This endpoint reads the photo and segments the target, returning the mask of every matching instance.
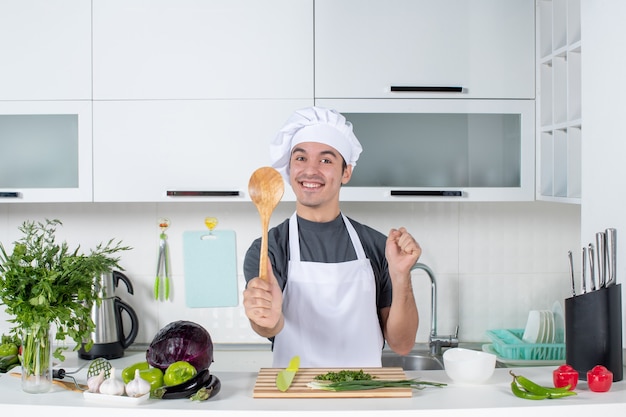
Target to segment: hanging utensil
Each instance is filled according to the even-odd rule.
[[[166,232],[170,225],[170,221],[166,218],[160,218],[158,224],[161,231],[159,237],[160,238],[156,277],[154,285],[154,296],[156,300],[163,298],[163,300],[169,299],[170,284],[169,279],[169,251]]]
[[[576,296],[574,271],[573,262],[572,251],[568,251],[568,255],[570,274],[571,278],[572,292],[572,297]]]
[[[284,182],[282,177],[278,171],[271,167],[263,167],[256,170],[252,175],[250,179],[248,188],[251,200],[256,206],[260,216],[262,225],[261,245],[259,263],[259,277],[267,281],[268,236],[269,222],[272,213],[282,198],[284,191]]]

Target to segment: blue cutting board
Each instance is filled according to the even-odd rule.
[[[206,231],[187,231],[183,233],[185,292],[186,306],[193,308],[227,307],[238,306],[236,247],[236,236],[233,230],[224,230],[214,231],[210,234]]]

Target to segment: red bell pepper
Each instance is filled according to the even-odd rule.
[[[573,391],[576,387],[578,382],[579,377],[578,373],[572,366],[567,364],[563,364],[553,371],[553,382],[555,387],[558,388],[569,386],[569,390]]]
[[[611,387],[613,379],[613,373],[605,367],[601,365],[597,365],[587,372],[587,382],[590,390],[594,392],[604,392],[608,391]]]

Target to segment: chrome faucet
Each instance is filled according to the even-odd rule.
[[[427,265],[421,263],[417,263],[412,267],[411,271],[418,269],[425,271],[429,277],[431,282],[431,320],[429,340],[429,347],[431,355],[438,356],[442,354],[442,347],[458,347],[458,324],[454,335],[437,335],[437,296],[436,281],[434,273]]]

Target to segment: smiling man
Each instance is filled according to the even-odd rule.
[[[410,270],[421,254],[420,246],[405,228],[391,229],[387,236],[346,216],[341,212],[339,198],[341,186],[349,182],[362,148],[352,129],[352,125],[338,111],[312,106],[296,111],[273,140],[270,150],[273,165],[290,184],[297,198],[295,214],[268,232],[269,260],[267,282],[258,278],[260,238],[254,241],[246,254],[243,267],[247,285],[243,293],[245,310],[254,332],[273,341],[273,367],[286,367],[292,356],[300,355],[302,367],[381,367],[381,352],[385,342],[398,354],[406,354],[413,348],[418,325],[418,314],[411,284]]]

